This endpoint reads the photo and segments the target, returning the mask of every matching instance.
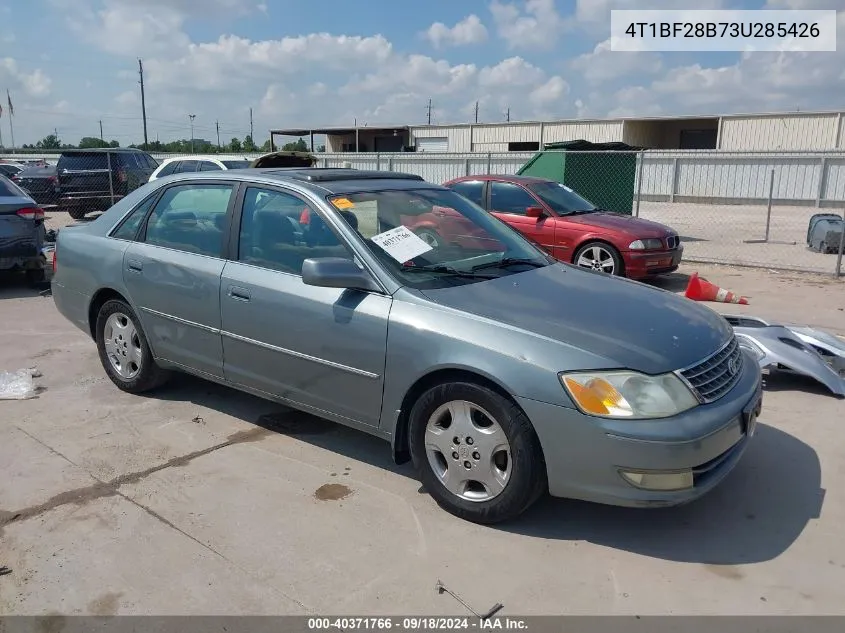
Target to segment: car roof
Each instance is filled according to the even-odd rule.
[[[216,180],[238,179],[270,184],[292,182],[321,196],[381,190],[444,189],[439,185],[427,182],[421,176],[396,172],[362,170],[342,168],[246,168],[233,170],[191,173],[165,177],[168,181],[192,179],[198,178]]]
[[[145,151],[137,148],[96,148],[82,149],[76,148],[72,149],[62,150],[62,155],[97,153],[146,153]]]
[[[477,175],[465,176],[449,180],[449,183],[478,180],[497,180],[522,184],[539,183],[544,183],[557,182],[551,179],[529,176],[493,174],[479,174]]]
[[[166,158],[162,161],[160,166],[163,166],[164,164],[176,161],[199,160],[235,161],[244,161],[249,162],[249,158],[236,155],[222,155],[194,154],[186,155],[174,156]]]

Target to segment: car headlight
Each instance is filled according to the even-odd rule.
[[[750,351],[758,362],[764,358],[766,354],[765,351],[752,340],[738,333],[736,336],[738,344],[741,348]]]
[[[682,380],[672,373],[655,376],[651,376],[632,371],[609,371],[561,373],[559,377],[562,384],[580,410],[586,414],[601,417],[627,419],[649,419],[670,417],[699,405],[698,400]]]
[[[661,240],[657,238],[650,238],[648,239],[639,239],[632,242],[628,245],[630,250],[648,250],[659,249],[663,247],[663,244]]]

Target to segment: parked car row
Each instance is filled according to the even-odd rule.
[[[387,440],[397,464],[411,460],[427,492],[447,511],[471,521],[490,524],[519,516],[544,494],[624,506],[659,507],[686,503],[710,491],[732,471],[750,443],[762,405],[761,373],[756,360],[740,347],[730,325],[712,310],[669,292],[566,262],[583,247],[571,230],[623,253],[640,250],[675,254],[667,227],[630,222],[592,207],[573,192],[536,181],[481,177],[481,191],[440,185],[395,172],[300,168],[199,171],[156,179],[123,198],[94,221],[62,229],[57,239],[52,290],[57,310],[94,340],[105,374],[121,390],[135,394],[162,387],[174,371],[182,371],[345,424]],[[497,183],[518,185],[504,204]],[[525,218],[555,227],[537,235]],[[660,247],[636,249],[632,241],[661,240]]]

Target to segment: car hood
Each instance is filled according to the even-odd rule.
[[[607,359],[609,368],[625,367],[652,375],[684,368],[696,363],[718,350],[732,335],[732,329],[725,319],[710,309],[678,295],[636,282],[563,264],[554,264],[549,266],[490,280],[422,292],[429,299],[441,305],[476,315],[571,345]]]
[[[624,232],[638,238],[658,238],[674,232],[671,228],[663,224],[623,214],[605,211],[596,212],[572,216],[564,216],[567,221],[608,230]]]

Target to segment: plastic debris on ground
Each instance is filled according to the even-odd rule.
[[[0,371],[0,400],[21,400],[30,399],[36,397],[40,390],[33,379],[42,376],[40,371],[31,368],[12,371]]]

